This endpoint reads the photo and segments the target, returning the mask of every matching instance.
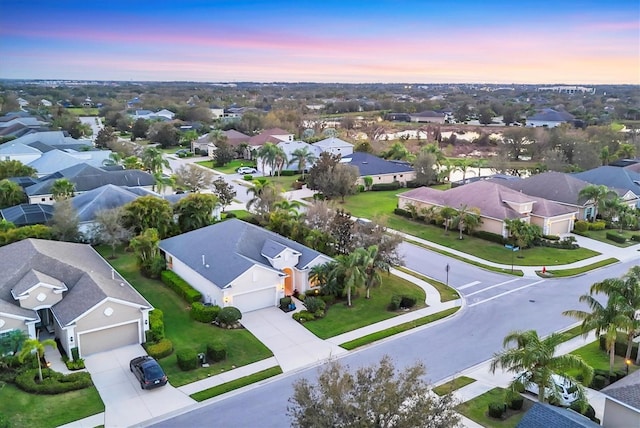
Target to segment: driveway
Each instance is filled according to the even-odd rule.
[[[105,405],[105,427],[121,427],[134,425],[144,421],[193,404],[196,402],[169,384],[160,388],[149,390],[142,390],[135,376],[129,370],[129,361],[135,357],[146,353],[140,345],[133,345],[89,356],[85,360],[86,366]]]
[[[241,321],[242,325],[254,335],[260,341],[272,351],[283,372],[295,370],[339,355],[347,352],[346,350],[319,338],[305,328],[291,317],[291,313],[285,313],[278,308],[273,307],[250,312],[244,313]]]

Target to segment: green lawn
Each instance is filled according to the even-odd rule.
[[[619,260],[615,258],[609,258],[582,267],[560,270],[547,270],[544,274],[540,271],[536,271],[537,275],[544,278],[564,277],[573,276],[595,269],[615,263],[619,262]]]
[[[30,394],[23,391],[11,384],[0,382],[0,412],[9,419],[11,427],[55,427],[88,417],[104,411],[104,405],[95,387],[54,395],[44,395]]]
[[[370,191],[357,193],[346,198],[344,204],[338,200],[332,201],[332,206],[336,208],[341,208],[348,212],[353,216],[379,220],[392,215],[393,211],[397,206],[398,200],[397,195],[407,191],[407,189],[400,189],[388,191]]]
[[[386,309],[393,295],[404,295],[413,296],[418,300],[415,309],[424,308],[426,295],[424,290],[410,282],[396,276],[383,274],[383,284],[379,287],[372,289],[370,293],[371,298],[366,300],[364,291],[357,297],[352,299],[352,307],[347,307],[346,301],[339,301],[330,307],[324,318],[304,323],[303,325],[321,339],[325,339],[378,322],[387,319],[391,318],[406,312],[391,312]]]
[[[265,370],[237,379],[231,381],[217,386],[200,391],[191,395],[194,400],[200,402],[205,400],[248,385],[259,382],[282,373],[280,366],[276,366]]]
[[[459,376],[450,381],[433,388],[433,392],[441,396],[448,394],[461,388],[465,386],[475,382],[476,380],[472,378],[464,376]]]
[[[450,287],[445,284],[441,282],[425,276],[419,274],[401,266],[397,266],[396,269],[413,276],[432,285],[435,289],[436,288],[440,295],[441,302],[445,302],[453,300],[459,299],[460,297],[458,293],[454,288]]]
[[[522,410],[518,411],[508,411],[508,413],[513,412],[510,416],[505,419],[501,420],[487,416],[488,404],[492,402],[504,402],[506,389],[500,388],[495,388],[471,400],[463,403],[457,406],[457,410],[463,415],[486,428],[511,428],[516,427],[528,409],[532,404],[531,400],[525,399]]]
[[[297,179],[300,175],[297,174],[293,176],[276,176],[266,177],[269,181],[273,183],[284,192],[287,191],[293,190],[293,184]]]
[[[137,269],[134,256],[130,253],[124,253],[120,251],[116,260],[107,259],[117,271],[125,277],[154,307],[163,310],[166,336],[173,342],[175,350],[190,348],[196,349],[199,353],[205,351],[206,343],[212,340],[217,340],[226,344],[227,348],[227,358],[224,362],[212,364],[209,368],[200,368],[196,370],[186,372],[181,370],[177,365],[175,353],[159,361],[166,372],[173,386],[179,386],[215,375],[233,368],[246,365],[272,356],[271,351],[267,348],[248,331],[243,329],[235,330],[223,330],[209,324],[200,323],[192,320],[189,315],[188,305],[171,290],[159,281],[142,277]],[[98,247],[99,252],[106,258],[110,255],[110,249],[103,247]]]
[[[590,365],[593,369],[609,371],[609,356],[607,352],[603,351],[599,348],[599,343],[597,340],[571,352],[572,354],[581,356],[586,363]],[[614,371],[619,370],[626,370],[625,358],[617,355],[616,354],[614,362]],[[640,367],[631,364],[629,370],[630,373],[640,369]]]
[[[214,169],[222,173],[227,174],[231,174],[236,173],[236,169],[242,166],[256,167],[255,162],[250,160],[242,159],[237,159],[228,163],[223,166],[214,166],[213,160],[201,161],[197,163],[203,166]]]
[[[98,116],[99,112],[99,108],[93,108],[75,107],[65,108],[66,111],[75,116]]]
[[[633,232],[628,230],[624,230],[620,232],[616,229],[604,229],[606,230],[593,231],[593,230],[582,232],[581,231],[580,235],[612,245],[620,247],[626,247],[637,244],[637,241],[631,241],[631,237],[638,234],[638,231]],[[613,233],[618,234],[625,237],[628,240],[624,243],[619,243],[612,240],[607,239],[606,236],[607,233]]]

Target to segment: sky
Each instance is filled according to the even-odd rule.
[[[547,0],[494,1],[398,0],[296,0],[292,1],[230,0],[184,0],[180,1],[116,0],[103,1],[83,0],[0,0],[0,78],[144,81],[422,83],[640,84],[640,0],[583,1]]]

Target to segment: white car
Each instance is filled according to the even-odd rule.
[[[240,167],[238,168],[237,168],[236,172],[240,174],[253,174],[257,173],[257,170],[255,168],[251,167]]]
[[[573,403],[579,399],[578,388],[575,384],[565,377],[557,374],[553,374],[551,379],[553,383],[553,387],[545,387],[545,397],[549,397],[556,396],[558,400],[558,404],[564,407],[568,407]],[[538,395],[539,393],[539,386],[535,383],[526,381],[530,376],[528,372],[524,372],[514,378],[520,381],[524,387],[525,391]]]

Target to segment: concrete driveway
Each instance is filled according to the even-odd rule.
[[[92,355],[85,359],[86,366],[105,405],[105,427],[122,427],[134,425],[144,421],[193,404],[196,402],[169,384],[159,388],[150,390],[142,390],[135,376],[130,372],[129,363],[134,357],[147,354],[140,345],[132,345],[109,351]]]
[[[243,326],[272,351],[283,372],[292,371],[347,352],[346,350],[319,338],[305,328],[291,317],[292,313],[285,313],[275,306],[251,312],[244,313],[241,322]]]

